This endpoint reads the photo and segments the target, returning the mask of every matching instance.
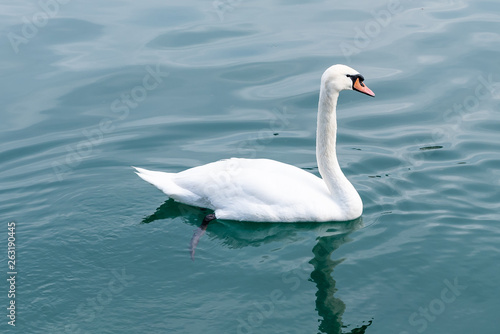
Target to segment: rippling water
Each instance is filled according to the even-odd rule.
[[[222,0],[87,2],[51,1],[4,1],[1,7],[0,38],[2,115],[0,124],[1,198],[5,248],[8,221],[16,221],[17,270],[16,329],[7,324],[8,286],[2,283],[2,332],[57,333],[497,333],[499,258],[499,185],[500,75],[498,68],[500,45],[500,4],[493,1],[363,1],[359,2]],[[318,173],[314,148],[319,79],[326,67],[342,62],[359,70],[377,96],[375,100],[354,92],[343,92],[338,106],[338,157],[345,173],[362,196],[365,209],[361,219],[346,224],[288,224],[212,223],[199,243],[194,263],[190,259],[187,244],[206,212],[166,201],[164,195],[132,174],[131,165],[174,172],[227,157],[272,158]],[[0,260],[7,274],[6,253]]]

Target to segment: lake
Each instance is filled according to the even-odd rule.
[[[77,2],[68,0],[8,1],[0,5],[1,112],[0,135],[2,238],[2,333],[397,333],[498,333],[500,258],[500,130],[500,3],[493,1],[452,0],[442,1],[366,1],[350,2],[279,0],[264,1],[222,0]],[[167,201],[165,195],[136,176],[130,166],[173,172],[231,157],[268,158],[292,164],[319,176],[314,149],[320,77],[325,69],[340,62],[358,70],[377,97],[342,91],[338,106],[338,157],[345,174],[358,191],[364,203],[364,215],[355,221],[331,223],[273,224],[213,221],[200,239],[193,262],[189,253],[190,239],[208,211]]]

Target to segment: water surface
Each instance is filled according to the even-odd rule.
[[[8,1],[1,5],[0,43],[2,103],[0,203],[6,244],[8,221],[16,221],[17,261],[16,328],[8,327],[5,307],[1,332],[54,333],[496,333],[499,295],[495,280],[499,275],[499,183],[500,75],[498,71],[500,44],[500,5],[493,1],[364,1],[352,3],[320,1],[149,1],[68,2],[44,9],[38,2]],[[163,194],[134,175],[129,165],[174,172],[229,157],[272,158],[318,173],[315,157],[315,133],[319,80],[323,71],[334,63],[344,63],[360,71],[376,95],[375,100],[354,92],[343,92],[338,106],[338,154],[342,168],[364,200],[364,215],[350,223],[312,224],[264,224],[213,222],[199,243],[194,263],[187,248],[193,232],[207,212],[166,201]],[[2,304],[7,306],[7,285],[3,283]],[[6,274],[6,255],[0,259]]]

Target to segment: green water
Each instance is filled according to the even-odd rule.
[[[10,285],[1,280],[1,333],[371,333],[498,333],[500,229],[499,225],[500,107],[500,5],[494,1],[310,1],[157,1],[44,1],[4,1],[0,6],[1,111],[0,134],[0,209],[4,255],[0,259],[4,278],[8,278],[8,222],[16,222],[16,299],[8,297]],[[338,108],[338,153],[341,166],[364,200],[364,215],[356,222],[323,224],[265,224],[212,222],[199,243],[193,263],[187,246],[206,212],[172,203],[159,191],[138,178],[129,166],[175,172],[228,157],[271,158],[318,173],[315,157],[316,113],[320,75],[329,65],[342,62],[360,71],[377,97],[373,99],[355,92],[342,92]],[[16,300],[15,327],[8,324],[9,301]]]

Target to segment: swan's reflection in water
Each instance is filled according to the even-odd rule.
[[[332,260],[332,253],[343,244],[349,240],[349,234],[363,226],[362,218],[353,221],[338,223],[318,223],[276,224],[221,222],[211,223],[207,230],[207,235],[211,238],[221,239],[224,245],[230,248],[241,248],[249,246],[257,247],[262,244],[293,239],[301,232],[313,231],[318,234],[317,243],[312,249],[313,257],[309,262],[314,268],[310,275],[310,279],[317,286],[316,299],[316,310],[319,316],[318,332],[332,334],[348,333],[353,334],[363,334],[373,321],[371,319],[359,327],[343,332],[348,327],[343,324],[342,317],[346,308],[345,303],[339,298],[335,298],[336,282],[333,278],[334,268],[343,260]],[[142,223],[150,223],[157,220],[180,217],[187,223],[197,227],[209,211],[180,204],[168,199],[154,213],[144,218]],[[199,243],[203,244],[203,240]]]
[[[336,282],[333,278],[333,269],[343,260],[332,260],[332,253],[348,240],[348,235],[357,228],[362,227],[362,218],[355,221],[349,222],[340,234],[325,236],[320,236],[317,243],[313,248],[314,257],[309,263],[313,264],[314,269],[311,274],[311,279],[317,285],[316,300],[316,309],[320,318],[319,333],[342,333],[343,326],[342,317],[346,307],[343,301],[339,298],[333,297],[337,290],[335,286]],[[371,320],[361,327],[352,329],[349,333],[363,334],[369,325],[373,322]]]

